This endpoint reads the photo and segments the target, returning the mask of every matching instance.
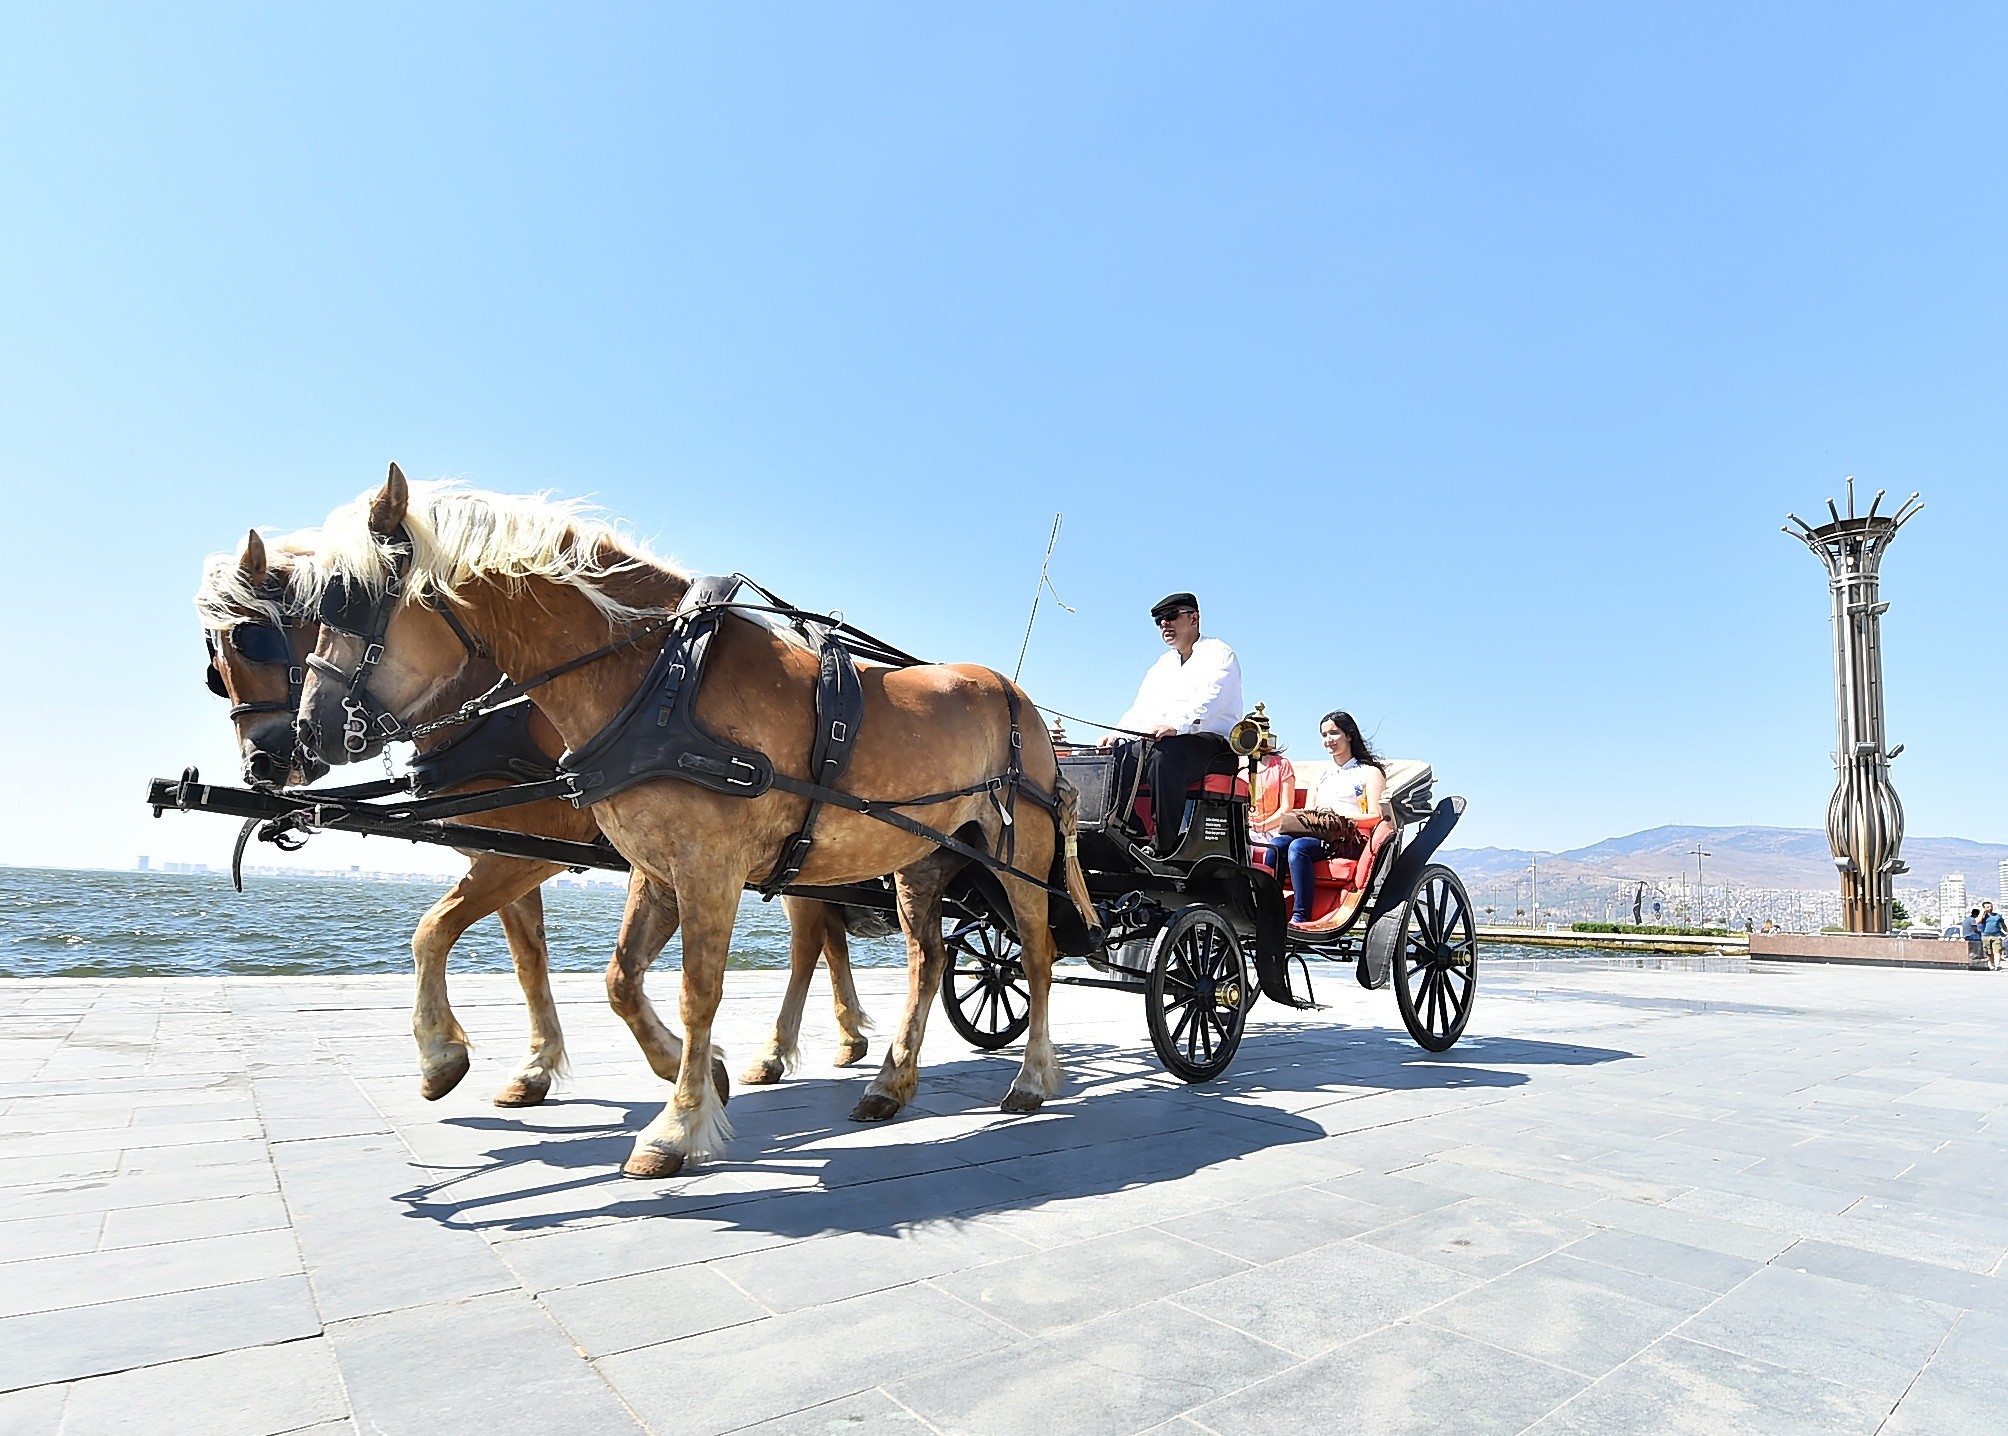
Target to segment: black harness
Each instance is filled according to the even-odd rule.
[[[903,668],[921,661],[832,616],[796,609],[741,574],[693,582],[675,613],[528,680],[505,680],[454,713],[413,728],[368,693],[368,674],[382,658],[384,637],[401,594],[412,548],[403,528],[387,539],[393,574],[381,594],[341,578],[330,583],[319,614],[324,624],[365,639],[364,653],[351,674],[315,654],[308,664],[346,684],[344,746],[362,752],[373,733],[402,740],[488,717],[562,674],[661,634],[662,646],[639,688],[599,734],[559,760],[555,777],[451,802],[484,810],[562,796],[584,808],[646,781],[669,777],[731,796],[753,798],[775,788],[809,799],[801,826],[786,842],[759,891],[770,897],[795,881],[812,850],[815,823],[824,807],[837,806],[901,829],[1000,874],[1023,880],[1071,902],[1067,889],[1014,868],[1016,801],[1021,792],[1050,814],[1057,814],[1057,798],[1025,777],[1017,691],[1004,682],[1011,721],[1007,771],[953,791],[872,801],[837,789],[851,761],[864,704],[856,659]],[[774,617],[794,627],[818,652],[815,733],[806,780],[777,772],[767,755],[707,731],[694,715],[709,653],[724,619],[733,613]],[[976,794],[990,795],[1003,823],[1003,858],[911,819],[898,809],[931,806]],[[435,605],[473,655],[482,651],[445,605]],[[765,602],[737,601],[741,588],[749,589]]]

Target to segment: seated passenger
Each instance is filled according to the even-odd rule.
[[[1250,840],[1264,842],[1277,836],[1284,815],[1294,805],[1295,775],[1293,764],[1282,754],[1284,746],[1276,737],[1259,704],[1255,721],[1259,724],[1260,736],[1252,756],[1255,761],[1249,816]]]
[[[1186,791],[1215,758],[1228,752],[1225,736],[1243,713],[1239,664],[1233,650],[1221,640],[1202,636],[1198,599],[1190,592],[1176,592],[1161,600],[1149,611],[1162,639],[1170,649],[1147,671],[1134,702],[1115,726],[1139,736],[1126,740],[1113,731],[1101,738],[1099,747],[1116,749],[1119,792],[1135,792],[1139,766],[1151,793],[1155,827],[1152,850],[1160,858],[1177,851],[1182,834]]]
[[[1381,759],[1372,753],[1352,716],[1342,710],[1326,714],[1320,724],[1324,747],[1336,766],[1320,778],[1304,810],[1283,815],[1278,833],[1270,842],[1271,866],[1280,875],[1288,871],[1294,899],[1291,923],[1311,922],[1315,877],[1314,863],[1333,858],[1356,858],[1363,852],[1374,821],[1379,818],[1387,781]]]

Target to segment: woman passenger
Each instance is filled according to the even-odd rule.
[[[1382,760],[1373,753],[1351,714],[1335,710],[1320,719],[1321,739],[1336,767],[1321,776],[1305,808],[1283,824],[1284,830],[1270,841],[1272,868],[1279,874],[1289,872],[1294,900],[1290,921],[1297,925],[1311,921],[1316,861],[1335,858],[1356,858],[1364,851],[1367,835],[1380,815],[1386,780]]]

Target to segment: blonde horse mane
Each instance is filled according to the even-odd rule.
[[[475,578],[498,579],[511,586],[535,578],[573,588],[612,622],[626,622],[659,613],[661,609],[633,607],[612,597],[603,587],[608,581],[629,574],[659,573],[681,578],[689,576],[617,526],[602,519],[584,501],[554,498],[548,494],[504,495],[443,481],[412,483],[404,526],[412,541],[412,556],[406,578],[405,599],[454,598],[460,586]],[[295,587],[303,604],[313,612],[331,579],[339,576],[360,583],[373,595],[384,592],[392,573],[384,541],[368,527],[374,489],[331,513],[321,530],[318,561]]]
[[[265,540],[268,570],[282,574],[281,592],[289,602],[283,606],[272,589],[252,586],[243,575],[239,553],[214,553],[204,559],[203,578],[193,599],[204,629],[220,633],[251,622],[283,623],[286,606],[299,613],[299,589],[303,582],[313,586],[320,542],[320,530],[307,529]]]

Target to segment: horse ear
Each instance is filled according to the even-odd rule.
[[[244,579],[253,584],[260,582],[266,577],[268,570],[267,552],[261,536],[255,528],[248,532],[239,560],[240,573]]]
[[[403,522],[407,512],[409,497],[407,482],[398,464],[391,462],[385,485],[372,502],[369,517],[369,526],[372,532],[384,536],[392,534]]]

